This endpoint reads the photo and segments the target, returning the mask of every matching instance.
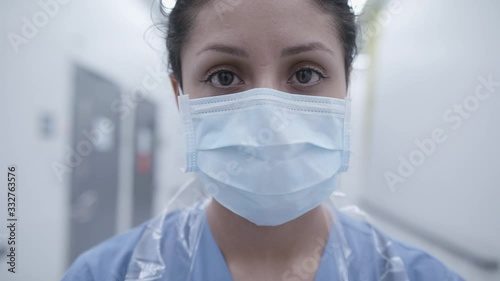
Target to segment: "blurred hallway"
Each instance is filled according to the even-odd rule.
[[[187,205],[201,195],[197,182],[181,171],[183,143],[176,104],[166,68],[167,58],[161,32],[152,26],[151,11],[157,17],[157,5],[148,0],[102,1],[25,0],[5,2],[0,10],[0,98],[0,167],[18,165],[19,189],[18,273],[10,276],[6,270],[5,253],[0,250],[0,280],[58,280],[75,257],[86,249],[108,237],[126,231],[160,212],[175,195],[180,198],[172,208]],[[492,0],[471,1],[451,1],[368,0],[360,20],[361,53],[356,61],[350,90],[353,100],[353,136],[352,169],[342,179],[341,187],[334,199],[340,206],[357,205],[388,233],[429,251],[468,280],[492,281],[500,280],[500,203],[500,147],[500,110],[500,35],[498,31],[500,2]],[[5,223],[6,195],[3,175],[0,184],[0,222]],[[0,249],[6,250],[7,233],[4,226],[0,231]],[[191,183],[184,191],[178,189],[187,182]]]

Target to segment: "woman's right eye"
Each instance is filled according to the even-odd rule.
[[[238,85],[242,83],[242,79],[237,76],[237,75],[230,71],[224,70],[220,70],[218,71],[213,73],[209,75],[207,79],[205,79],[205,82],[209,83],[213,86],[218,87],[228,87]]]

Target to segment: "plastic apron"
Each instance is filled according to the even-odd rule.
[[[131,259],[129,263],[125,280],[130,281],[167,281],[190,280],[194,267],[194,263],[205,224],[205,208],[211,198],[207,197],[190,207],[181,209],[179,214],[176,218],[175,227],[176,236],[175,249],[162,253],[160,249],[163,235],[164,223],[170,211],[166,210],[160,215],[149,222],[133,251]],[[333,259],[328,261],[337,267],[338,277],[331,279],[340,281],[357,280],[362,273],[356,276],[350,276],[350,272],[359,272],[360,268],[358,263],[362,260],[373,262],[365,257],[355,257],[354,251],[348,241],[342,223],[334,223],[330,235],[330,249],[335,252]],[[374,242],[379,258],[383,261],[382,270],[377,280],[396,281],[409,280],[401,257],[397,256],[391,246],[392,242],[372,227],[371,232],[371,238]],[[332,200],[325,203],[331,209],[333,221],[338,216],[339,211],[367,219],[366,215],[355,206],[350,206],[340,209],[336,209]],[[175,268],[171,268],[172,261],[175,261]]]

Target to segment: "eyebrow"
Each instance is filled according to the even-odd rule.
[[[240,48],[228,45],[218,44],[211,44],[200,51],[196,54],[199,55],[206,51],[214,51],[218,52],[235,56],[247,58],[249,57],[248,53],[244,50]]]
[[[323,44],[319,42],[313,42],[311,43],[305,44],[292,47],[286,48],[282,50],[281,55],[282,58],[291,56],[306,52],[317,50],[324,51],[329,53],[334,56],[334,52],[328,48]]]
[[[334,52],[328,48],[323,44],[319,42],[313,42],[307,44],[299,45],[283,49],[281,53],[281,58],[297,55],[301,53],[317,50],[324,51],[334,56]],[[196,54],[199,55],[204,52],[209,51],[213,51],[240,57],[249,58],[248,53],[243,49],[233,46],[221,44],[211,44],[201,50]]]

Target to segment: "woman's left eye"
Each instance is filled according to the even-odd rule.
[[[289,81],[290,84],[314,84],[318,82],[322,79],[325,78],[325,75],[318,71],[310,68],[303,68],[305,69],[301,69],[293,74]]]

